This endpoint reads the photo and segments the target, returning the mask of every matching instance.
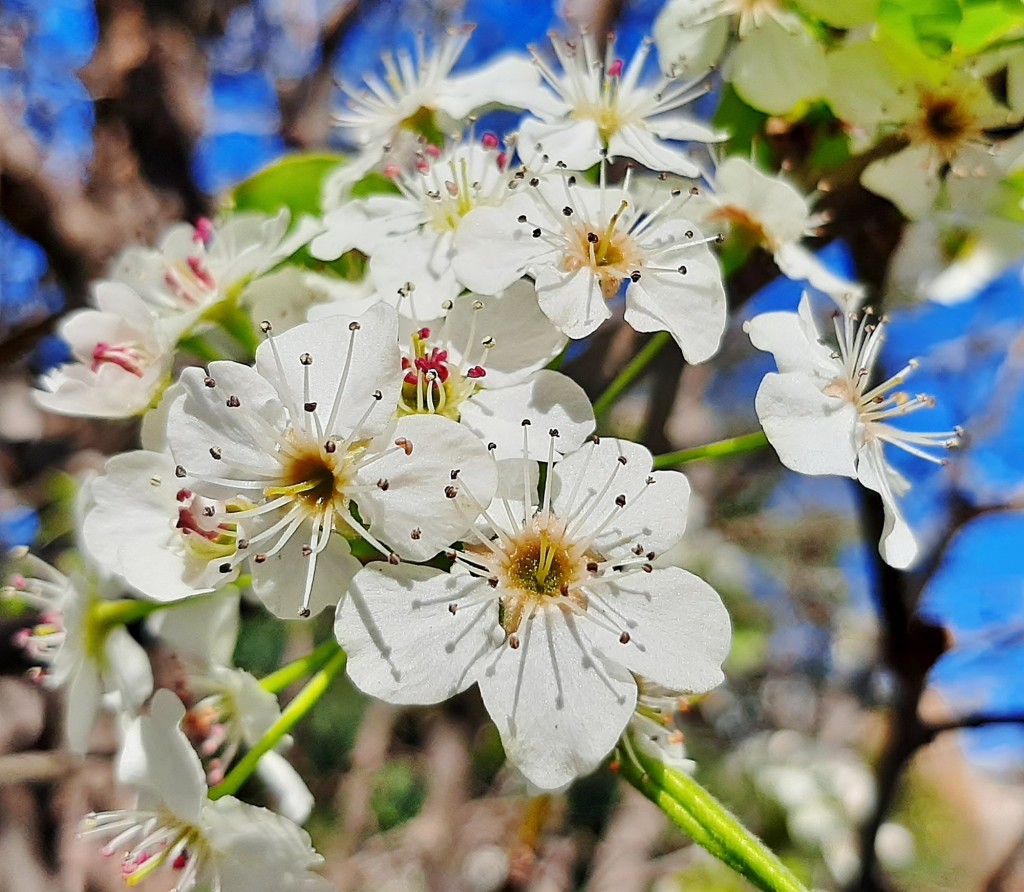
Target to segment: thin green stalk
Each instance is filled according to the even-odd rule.
[[[666,791],[658,786],[630,754],[623,751],[616,773],[626,780],[659,808],[695,842],[737,871],[742,872],[739,865],[732,860],[731,854],[720,846],[718,840],[707,832],[701,823],[684,808]]]
[[[719,802],[689,775],[670,768],[638,748],[634,748],[642,783],[636,783],[637,770],[623,775],[645,795],[661,807],[671,819],[705,848],[766,892],[806,892],[805,888],[776,855],[751,833]],[[692,830],[695,824],[698,828],[695,835]]]
[[[235,765],[222,782],[209,789],[209,797],[214,800],[237,792],[254,771],[263,755],[272,750],[315,705],[337,675],[346,666],[347,656],[335,643],[336,651],[285,708],[278,719],[255,745]]]
[[[223,354],[211,345],[202,335],[187,335],[179,340],[178,345],[179,349],[186,351],[205,363],[221,359],[223,358]]]
[[[289,663],[260,680],[261,687],[270,693],[277,694],[292,684],[318,670],[338,651],[338,643],[330,638],[307,655]]]
[[[657,355],[671,340],[671,335],[667,332],[656,333],[639,353],[624,367],[594,403],[594,413],[596,418],[601,418],[646,369],[649,364]]]
[[[723,458],[740,455],[755,451],[768,445],[768,439],[762,431],[750,433],[700,446],[663,454],[654,458],[654,469],[664,469],[699,460]]]

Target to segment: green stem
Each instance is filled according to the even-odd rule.
[[[205,363],[217,360],[224,358],[221,351],[216,350],[213,346],[208,343],[205,338],[200,335],[191,334],[184,337],[178,342],[178,347],[186,351]]]
[[[700,446],[663,454],[654,458],[654,469],[664,469],[694,461],[706,459],[714,459],[740,455],[755,451],[767,445],[769,441],[763,431],[750,433]]]
[[[182,602],[177,601],[161,602],[121,599],[108,601],[102,600],[94,601],[89,607],[90,621],[97,626],[107,630],[137,622],[157,612],[179,606]]]
[[[657,355],[671,340],[671,335],[667,332],[659,332],[653,336],[643,348],[619,373],[594,403],[594,413],[596,418],[601,418],[645,370],[650,363]]]
[[[751,833],[719,802],[689,775],[672,769],[645,753],[638,747],[633,747],[636,763],[627,771],[619,771],[644,794],[662,808],[673,821],[705,848],[766,892],[806,892],[805,887],[767,847]]]
[[[233,339],[253,357],[261,342],[250,317],[237,303],[226,300],[214,308],[208,315],[211,321],[216,323]]]
[[[338,651],[338,642],[329,639],[317,647],[310,653],[282,667],[260,680],[261,687],[270,693],[277,694],[292,684],[318,670]]]
[[[336,650],[326,663],[310,680],[282,712],[278,719],[255,745],[235,765],[222,782],[209,790],[209,797],[214,800],[237,792],[254,771],[263,755],[272,750],[315,705],[338,673],[346,666],[347,655],[332,641]]]

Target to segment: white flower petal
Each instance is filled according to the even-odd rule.
[[[521,158],[529,166],[540,162],[540,156],[545,155],[553,162],[562,162],[572,170],[585,170],[600,160],[603,147],[596,121],[589,119],[576,120],[572,118],[552,123],[546,123],[527,117],[520,126],[518,150]]]
[[[537,268],[535,276],[539,306],[551,321],[567,336],[574,339],[580,339],[592,333],[611,315],[599,281],[590,268],[585,267],[572,274],[567,274],[549,263]]]
[[[866,167],[861,176],[861,183],[867,189],[890,200],[910,219],[923,216],[932,208],[941,186],[939,175],[940,166],[928,145],[912,145],[896,154],[873,162]]]
[[[823,394],[818,381],[807,375],[791,372],[784,374],[767,374],[763,380],[755,397],[755,408],[765,433],[783,464],[795,471],[811,475],[834,474],[856,478],[856,452],[855,433],[858,416],[856,408],[849,401]]]
[[[492,647],[491,635],[498,626],[497,599],[451,611],[448,606],[488,588],[486,581],[472,576],[447,573],[428,567],[373,563],[360,572],[339,607],[335,623],[335,635],[348,656],[347,671],[354,684],[367,693],[392,703],[425,704],[440,702],[469,687],[475,680],[475,665],[483,653]]]
[[[581,387],[565,375],[549,370],[540,370],[523,382],[511,386],[482,390],[462,404],[460,421],[486,443],[496,443],[494,454],[497,459],[522,457],[523,421],[529,419],[533,435],[528,438],[529,458],[538,461],[547,461],[549,445],[548,430],[557,429],[559,434],[555,442],[556,456],[569,452],[579,447],[594,429],[595,423],[592,405]]]
[[[306,402],[305,378],[309,378],[308,399],[317,405],[319,415],[325,422],[338,400],[346,411],[338,411],[332,430],[324,430],[325,435],[348,436],[364,411],[374,403],[374,393],[379,390],[383,395],[359,429],[358,436],[368,437],[380,432],[390,420],[401,386],[401,354],[397,343],[398,321],[396,313],[386,305],[378,303],[359,317],[331,316],[314,323],[306,323],[274,337],[274,341],[261,344],[256,353],[255,370],[272,384],[285,402],[289,396],[297,402]],[[305,353],[312,357],[311,365],[305,365],[299,360]],[[274,346],[281,360],[280,369],[274,355]]]
[[[562,351],[567,339],[540,309],[534,285],[528,280],[519,280],[495,296],[466,295],[454,302],[437,337],[448,345],[451,361],[465,370],[470,364],[482,364],[486,370],[485,385],[489,388],[503,387],[521,381],[531,373],[542,368]],[[494,339],[494,345],[483,351],[479,342],[488,336]]]
[[[158,795],[169,810],[178,818],[186,823],[197,824],[207,795],[205,776],[199,759],[179,726],[186,711],[178,697],[168,689],[160,688],[153,696],[149,714],[140,716],[128,725],[116,768],[118,779],[125,784],[150,790]]]
[[[553,468],[555,484],[552,507],[558,517],[587,517],[575,534],[579,539],[594,536],[594,548],[608,559],[635,559],[632,549],[639,544],[644,552],[662,553],[677,543],[685,531],[690,487],[684,475],[677,471],[652,471],[653,460],[649,451],[638,443],[604,437],[597,443],[585,445]],[[619,508],[614,500],[624,495],[625,507]]]
[[[655,129],[653,122],[647,128],[632,124],[624,124],[609,138],[608,155],[614,158],[630,158],[655,171],[665,171],[687,177],[700,176],[701,170],[682,149],[667,145],[653,133]],[[715,131],[694,125],[691,129],[678,122],[675,127],[665,124],[663,138],[686,139],[707,139],[715,136]]]
[[[627,289],[625,321],[639,331],[669,330],[688,362],[697,363],[705,361],[717,352],[725,330],[727,307],[721,272],[716,261],[705,245],[696,250],[690,245],[685,253],[686,274],[681,277],[678,273],[646,270],[639,281],[630,283]]]
[[[252,589],[269,611],[279,618],[292,619],[297,617],[303,604],[304,584],[312,559],[302,552],[311,539],[311,524],[305,523],[291,538],[283,548],[260,563],[251,563]],[[348,541],[335,533],[323,551],[316,555],[314,578],[307,607],[313,616],[336,603],[352,579],[361,567],[361,563],[352,555]]]
[[[588,652],[575,617],[556,608],[544,609],[521,627],[519,648],[503,647],[494,661],[478,677],[485,706],[498,728],[508,759],[533,783],[543,790],[560,789],[576,778],[594,770],[612,749],[631,717],[637,698],[636,682],[626,673],[611,675],[600,659]]]
[[[768,18],[761,26],[751,31],[737,46],[730,57],[727,74],[738,94],[753,107],[774,114],[785,114],[800,102],[817,98],[826,82],[827,72],[824,50],[819,42],[800,26],[790,31],[772,18]]]
[[[510,286],[524,275],[529,267],[552,251],[542,240],[533,238],[529,227],[517,221],[523,214],[529,219],[539,211],[527,193],[519,192],[499,207],[483,206],[472,209],[464,218],[455,235],[454,241],[456,252],[453,265],[456,276],[470,291],[486,295],[496,294]]]
[[[370,445],[356,474],[357,482],[371,486],[382,479],[389,481],[386,488],[377,487],[355,498],[362,517],[372,533],[405,560],[426,560],[461,537],[478,515],[476,504],[489,504],[495,490],[497,473],[494,461],[478,438],[462,425],[437,415],[416,415],[402,418]],[[394,448],[392,441],[403,438],[413,446],[410,453]],[[453,499],[445,491],[461,493]],[[468,500],[462,488],[473,495]]]
[[[602,601],[611,604],[616,613],[625,619],[622,630],[630,636],[625,643],[612,631],[592,623],[580,624],[597,649],[610,661],[623,665],[635,674],[678,692],[703,693],[717,686],[724,678],[720,667],[730,651],[731,629],[729,614],[716,591],[699,577],[679,568],[668,566],[602,588]]]

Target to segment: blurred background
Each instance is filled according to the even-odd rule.
[[[735,639],[725,685],[694,705],[686,720],[687,741],[701,778],[813,887],[925,890],[1024,890],[1024,584],[1020,555],[1024,542],[1024,292],[1019,261],[970,301],[945,308],[883,286],[903,225],[892,205],[863,192],[823,256],[879,291],[892,318],[885,362],[892,370],[923,354],[915,387],[938,396],[943,418],[926,420],[931,430],[963,422],[972,439],[948,468],[906,466],[915,486],[906,511],[931,553],[912,575],[881,565],[874,550],[880,517],[850,481],[785,473],[771,452],[686,469],[700,498],[680,562],[707,578],[724,596],[734,617]],[[124,245],[153,242],[170,222],[214,214],[230,188],[287,152],[344,148],[330,122],[343,100],[339,83],[357,85],[394,41],[472,21],[477,28],[456,70],[585,25],[600,34],[614,28],[626,53],[649,31],[661,4],[644,0],[570,0],[557,4],[495,0],[262,0],[258,2],[126,0],[0,0],[0,545],[32,544],[45,555],[67,547],[75,478],[136,441],[134,427],[45,416],[31,402],[32,379],[68,356],[54,331],[61,314],[85,305],[90,283]],[[746,884],[676,832],[658,810],[604,771],[539,804],[503,769],[499,741],[473,691],[439,708],[410,710],[372,703],[340,683],[299,730],[291,756],[318,800],[309,829],[338,889],[733,890]],[[112,789],[113,727],[85,762],[72,762],[60,752],[59,705],[26,678],[20,653],[9,641],[24,619],[0,614],[0,892],[121,888],[118,868],[74,836],[83,813],[128,800]],[[753,394],[772,359],[751,349],[740,324],[758,311],[794,307],[802,289],[756,258],[734,282],[736,313],[722,355],[709,367],[688,367],[666,354],[612,414],[610,427],[664,452],[755,429]],[[330,622],[285,625],[251,610],[238,645],[237,665],[264,674],[329,632]],[[567,368],[594,396],[640,344],[634,331],[612,327],[575,349]],[[762,122],[776,165],[799,148],[805,122]]]

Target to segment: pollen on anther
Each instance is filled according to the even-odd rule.
[[[301,364],[305,366],[309,366],[313,364],[313,359],[311,355],[307,352],[302,354],[299,359]]]
[[[235,408],[240,407],[240,402],[239,398],[235,395],[231,395],[226,401],[226,406],[230,408]]]
[[[407,456],[412,454],[413,450],[413,445],[411,441],[404,437],[400,437],[394,441],[394,445],[400,448]]]
[[[631,639],[629,632],[623,631],[619,637],[619,642],[622,644],[627,644]]]
[[[209,388],[212,388],[216,386],[216,380],[212,377],[208,376],[204,378],[204,385]]]
[[[623,508],[626,504],[626,497],[624,494],[620,494],[615,498],[615,503],[618,507]]]
[[[218,568],[220,573],[230,573],[232,569],[232,565],[228,562],[220,564]]]
[[[417,527],[417,528],[413,529],[410,534],[410,538],[414,540],[419,540],[422,535],[421,529]]]
[[[332,440],[327,440],[324,445],[324,451],[329,454],[333,454],[337,449],[337,443]]]
[[[303,409],[307,412],[313,412],[317,409],[317,404],[314,400],[310,402],[304,403]]]
[[[453,602],[448,605],[448,610],[450,614],[454,615],[457,613],[458,607],[457,603]]]
[[[598,563],[593,561],[589,561],[586,566],[587,571],[591,573],[597,573],[599,569]]]
[[[447,499],[455,499],[458,494],[458,488],[452,485],[445,486],[444,493]]]
[[[216,460],[221,460],[222,456],[222,450],[217,447],[211,447],[209,450],[211,457]]]
[[[393,552],[388,555],[388,563],[393,566],[400,564],[401,560],[398,554]]]
[[[350,331],[357,331],[362,327],[358,321],[351,321],[348,327]]]
[[[520,645],[520,640],[517,635],[513,634],[508,637],[508,644],[511,649],[518,649]]]
[[[298,611],[298,616],[301,618],[308,618],[311,614],[311,610],[307,607],[300,607]]]
[[[183,478],[187,476],[187,473],[184,467],[178,464],[175,468],[175,476],[179,478]]]
[[[385,478],[380,478],[376,483],[377,487],[382,491],[387,491],[390,487],[389,481]]]

